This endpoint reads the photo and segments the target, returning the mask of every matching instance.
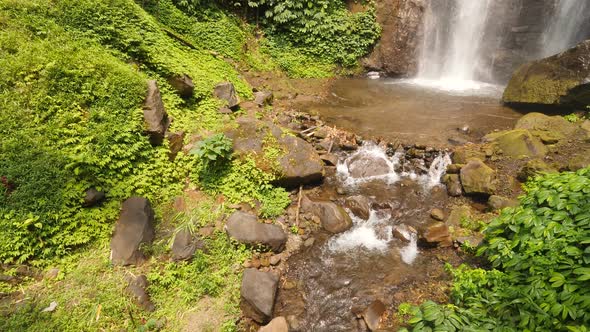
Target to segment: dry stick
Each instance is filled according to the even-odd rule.
[[[300,209],[302,197],[302,185],[300,185],[299,190],[298,202],[297,206],[296,215],[296,226],[299,227],[299,219]]]
[[[331,153],[332,147],[333,149],[334,139],[332,139],[329,146],[328,151],[327,153]]]
[[[300,132],[300,134],[304,134],[317,128],[319,126],[313,126],[311,127],[306,129]]]

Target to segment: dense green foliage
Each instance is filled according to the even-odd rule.
[[[585,331],[590,324],[590,169],[584,169],[574,173],[549,174],[537,178],[526,185],[526,195],[522,197],[520,207],[504,209],[500,216],[489,224],[485,231],[486,241],[478,252],[486,257],[494,269],[490,270],[461,268],[452,271],[454,282],[452,293],[453,305],[442,307],[429,302],[414,310],[414,316],[410,321],[415,331]]]
[[[212,136],[198,143],[196,147],[190,153],[195,155],[201,160],[205,171],[210,171],[215,168],[219,167],[224,163],[228,162],[231,158],[232,152],[232,141],[222,133]]]

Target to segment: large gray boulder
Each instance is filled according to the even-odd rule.
[[[144,122],[145,132],[149,135],[151,144],[154,145],[160,145],[163,141],[167,130],[170,124],[170,120],[164,106],[156,80],[148,80],[148,90],[143,106]]]
[[[342,207],[332,202],[326,201],[313,201],[306,197],[302,201],[303,210],[319,216],[322,227],[329,232],[334,234],[344,232],[352,227],[352,220],[351,218]]]
[[[496,189],[496,176],[495,171],[486,165],[480,160],[476,159],[472,159],[460,170],[460,178],[464,191],[468,194],[486,194],[490,195],[495,193]]]
[[[241,288],[241,308],[245,315],[262,324],[268,323],[272,317],[279,280],[278,276],[270,272],[261,272],[252,268],[244,270]]]
[[[228,219],[226,225],[226,231],[230,237],[241,243],[252,245],[262,245],[270,247],[275,252],[279,252],[283,250],[287,240],[287,236],[281,227],[277,225],[260,223],[255,215],[240,211],[235,211]]]
[[[254,156],[258,166],[264,170],[275,173],[277,184],[289,188],[296,187],[302,184],[308,184],[320,181],[324,175],[324,169],[323,162],[312,145],[270,122],[261,121],[251,117],[241,117],[236,120],[238,127],[225,133],[233,140],[234,152],[240,157]],[[267,151],[280,151],[279,156],[273,154]]]
[[[522,65],[513,75],[503,94],[504,103],[521,104],[531,104],[552,105],[556,106],[563,105],[585,106],[590,104],[590,56],[590,39],[564,52],[544,59],[533,61]]]
[[[381,157],[377,157],[370,155],[363,154],[359,154],[347,161],[347,166],[350,176],[354,178],[367,178],[377,176],[385,175],[391,172],[391,169],[388,163],[385,159]]]
[[[230,82],[223,82],[218,84],[214,88],[214,96],[219,99],[224,101],[227,103],[226,107],[233,108],[238,106],[240,101],[235,89],[234,85]]]
[[[111,243],[111,260],[114,265],[137,265],[141,263],[145,260],[145,256],[140,250],[141,244],[151,244],[154,238],[154,212],[149,201],[141,197],[132,197],[123,202],[121,213],[117,222],[116,222],[114,234]]]

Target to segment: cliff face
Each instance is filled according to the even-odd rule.
[[[491,2],[488,15],[490,21],[484,35],[483,52],[486,56],[482,59],[485,63],[484,67],[488,68],[488,72],[477,73],[481,80],[500,82],[507,82],[514,70],[523,63],[539,58],[543,44],[543,34],[550,21],[556,0],[496,0]],[[411,76],[416,73],[418,56],[422,38],[422,26],[424,9],[430,1],[444,1],[442,0],[376,0],[378,21],[383,29],[381,40],[370,55],[362,61],[367,70],[376,70],[384,72],[391,76]],[[590,11],[588,17],[579,37],[590,38]]]
[[[422,17],[425,0],[376,0],[377,18],[379,23],[383,29],[381,38],[371,54],[363,60],[363,65],[369,70],[375,70],[384,72],[391,76],[409,76],[415,73],[417,65],[417,53],[420,41],[420,31],[422,23]]]

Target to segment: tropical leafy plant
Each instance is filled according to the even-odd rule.
[[[222,133],[219,133],[199,142],[195,148],[190,153],[197,156],[202,163],[205,169],[208,170],[218,167],[222,164],[231,160],[232,154],[232,140]]]

